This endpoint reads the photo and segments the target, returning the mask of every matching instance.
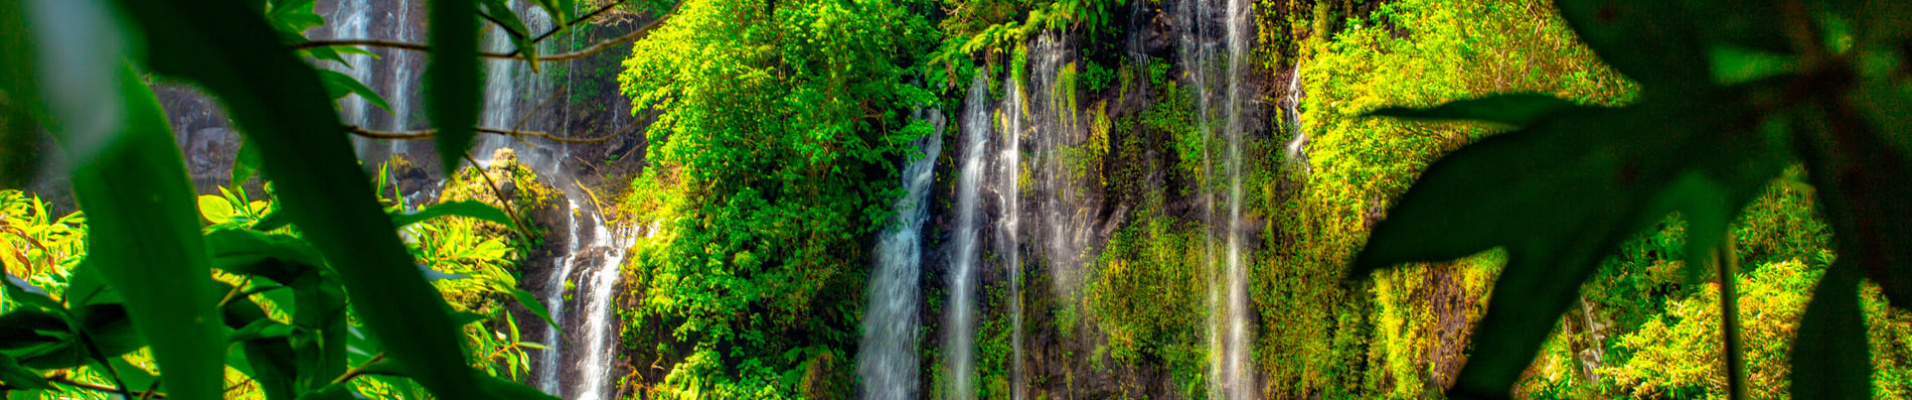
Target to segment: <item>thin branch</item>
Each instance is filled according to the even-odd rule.
[[[484,19],[491,22],[500,28],[506,31],[511,36],[515,38],[521,39],[525,37],[525,33],[514,30],[509,26],[505,24],[491,15],[482,11],[476,12]]]
[[[603,41],[581,50],[534,57],[540,61],[566,61],[589,57],[608,49],[632,42],[641,38],[670,18],[683,6],[681,2],[661,17],[624,36]],[[357,46],[380,47],[426,52],[430,52],[431,48],[425,44],[376,39],[346,39],[342,40],[315,40],[291,45],[292,50],[300,50],[323,47],[342,46]],[[517,49],[509,53],[479,52],[479,58],[526,60],[530,57],[518,57],[522,49]]]
[[[127,395],[142,395],[142,392],[132,392],[109,386],[95,384],[84,382],[76,381],[69,378],[64,371],[56,372],[45,377],[46,380],[64,385],[97,391]],[[167,398],[166,394],[162,393],[152,392],[150,394],[151,398]]]
[[[552,29],[540,35],[532,40],[534,44],[542,41],[566,29],[580,21],[588,21],[607,11],[608,11],[628,1],[629,0],[619,0],[606,5],[566,23]],[[521,52],[522,49],[516,49],[505,55],[514,57]]]
[[[343,126],[349,133],[363,137],[374,139],[389,140],[421,140],[432,139],[436,137],[437,129],[406,131],[387,131],[373,130],[351,125]],[[480,127],[474,127],[477,132],[509,136],[524,137],[537,137],[561,143],[595,143],[611,139],[614,135],[595,138],[579,139],[560,137],[546,132],[530,131],[522,131]]]
[[[384,360],[386,356],[385,352],[380,352],[365,362],[349,370],[339,377],[332,381],[333,384],[337,384],[347,382],[356,377],[363,374],[365,370],[369,368],[370,365],[375,364]]]
[[[487,187],[498,200],[501,209],[507,213],[507,215],[518,228],[514,231],[522,235],[528,235],[528,231],[531,227],[526,226],[519,217],[512,205],[511,199],[507,199],[502,193],[500,188],[490,176],[488,172],[481,169],[474,172],[486,181]],[[467,153],[463,157],[475,167],[480,164]]]

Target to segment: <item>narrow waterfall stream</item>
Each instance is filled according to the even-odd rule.
[[[967,400],[973,397],[975,314],[976,270],[980,257],[980,191],[983,184],[985,147],[991,132],[990,114],[987,102],[990,83],[986,75],[979,73],[971,84],[965,101],[962,128],[963,146],[960,179],[957,185],[956,226],[953,240],[955,253],[951,265],[949,288],[951,299],[948,306],[945,348],[949,377],[949,392],[944,398],[948,400]]]
[[[411,92],[415,90],[416,80],[422,69],[416,67],[423,55],[416,52],[404,51],[395,51],[387,56],[396,64],[393,70],[390,88],[385,95],[391,108],[392,117],[387,127],[394,131],[405,131],[413,128],[410,124],[413,104]],[[416,37],[414,25],[411,21],[411,12],[415,5],[415,0],[400,0],[395,23],[396,27],[395,40],[409,42],[423,42],[422,38]],[[404,154],[410,150],[409,141],[401,140],[388,141],[390,154]]]
[[[620,269],[627,251],[635,236],[627,229],[621,229],[615,232],[607,229],[602,217],[593,214],[593,239],[589,251],[602,252],[602,256],[588,273],[588,293],[584,300],[584,322],[576,327],[585,335],[582,348],[576,352],[581,354],[577,367],[579,381],[575,389],[581,392],[572,399],[583,400],[603,400],[610,399],[612,360],[615,356],[615,335],[612,326],[616,316],[611,307],[621,273]]]
[[[1252,42],[1247,5],[1240,0],[1192,0],[1175,10],[1182,25],[1178,38],[1182,47],[1179,55],[1192,86],[1198,90],[1198,124],[1206,139],[1202,160],[1204,207],[1211,233],[1205,242],[1209,311],[1207,340],[1210,351],[1210,398],[1245,399],[1254,397],[1254,368],[1251,354],[1253,343],[1247,269],[1242,239],[1244,227],[1242,221],[1242,165],[1244,92],[1248,45]]]
[[[999,230],[1003,239],[1002,247],[1010,289],[1008,302],[1011,312],[1012,336],[1012,353],[1010,373],[1012,399],[1021,400],[1023,393],[1023,369],[1022,325],[1023,321],[1021,275],[1022,269],[1018,231],[1020,212],[1019,198],[1021,191],[1019,179],[1021,166],[1022,115],[1025,111],[1021,88],[1010,73],[1005,79],[1006,100],[1002,110],[1005,120],[1005,132],[1001,135],[1004,143],[1001,153],[998,194],[1002,203],[1002,214]]]
[[[576,263],[583,239],[577,219],[577,212],[567,212],[565,231],[570,233],[566,254],[558,260],[558,272],[550,275],[547,284],[544,303],[551,319],[561,324],[566,320],[566,303],[567,283]],[[542,344],[548,348],[539,355],[541,368],[538,369],[539,388],[546,393],[555,395],[560,394],[559,368],[563,352],[563,337],[558,329],[547,329]],[[567,210],[578,210],[578,205],[575,200],[568,200]]]
[[[859,346],[857,368],[864,400],[906,400],[916,398],[918,381],[917,334],[918,281],[921,274],[922,246],[922,229],[929,216],[929,197],[934,181],[934,166],[941,152],[944,121],[940,109],[917,113],[916,119],[929,119],[935,128],[933,133],[914,142],[917,151],[902,169],[901,180],[906,193],[894,202],[896,213],[889,229],[881,233],[875,252],[876,260],[868,291],[868,305],[862,321],[863,338]]]
[[[1227,79],[1224,134],[1228,142],[1226,163],[1228,184],[1228,218],[1226,227],[1227,255],[1226,283],[1227,301],[1224,305],[1226,329],[1224,372],[1220,375],[1225,398],[1237,400],[1252,398],[1254,384],[1254,371],[1250,358],[1252,339],[1249,310],[1248,277],[1242,254],[1244,227],[1241,222],[1242,184],[1241,151],[1243,135],[1241,93],[1243,84],[1240,80],[1247,60],[1245,54],[1250,39],[1243,24],[1248,23],[1247,12],[1241,0],[1228,0],[1225,14],[1227,57]]]
[[[341,0],[325,18],[328,23],[324,25],[323,37],[333,39],[363,38],[368,37],[371,15],[376,11],[364,0]],[[339,54],[346,64],[329,63],[329,69],[348,75],[361,82],[371,82],[375,71],[370,54]],[[341,123],[363,126],[367,124],[369,115],[369,103],[359,96],[353,95],[339,100]],[[376,141],[354,136],[353,141],[354,148],[361,159],[377,156],[368,151]]]

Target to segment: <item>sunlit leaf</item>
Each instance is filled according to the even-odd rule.
[[[520,289],[513,289],[512,293],[515,299],[554,329],[561,335],[563,334],[563,328],[549,316],[549,312],[542,302],[538,301],[536,296],[527,291]]]
[[[229,202],[225,199],[219,196],[213,195],[202,195],[197,198],[197,203],[200,214],[204,219],[211,223],[217,224],[226,222],[232,218],[235,214]]]
[[[474,218],[500,224],[514,230],[519,229],[509,215],[496,207],[477,201],[465,200],[439,204],[414,212],[400,213],[393,216],[393,224],[402,228],[406,226],[436,218],[451,216]]]

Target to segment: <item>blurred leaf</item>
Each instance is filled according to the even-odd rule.
[[[1715,92],[1712,97],[1693,96],[1691,102],[1653,98],[1623,109],[1578,109],[1541,120],[1526,129],[1493,136],[1462,148],[1431,165],[1375,228],[1351,270],[1357,276],[1400,263],[1451,260],[1502,246],[1509,258],[1494,286],[1487,312],[1470,340],[1475,348],[1449,395],[1505,398],[1559,317],[1574,300],[1580,286],[1601,259],[1614,253],[1622,240],[1677,210],[1734,215],[1786,165],[1783,151],[1754,133],[1752,123],[1738,117],[1745,106]],[[1708,229],[1725,218],[1707,218]]]
[[[98,304],[112,304],[121,303],[125,300],[105,284],[103,277],[88,263],[83,262],[70,272],[70,280],[65,292],[65,300],[69,307],[77,308],[85,305]]]
[[[1870,399],[1871,357],[1868,352],[1866,329],[1858,302],[1859,275],[1855,264],[1849,261],[1853,257],[1841,256],[1825,273],[1814,290],[1801,320],[1791,353],[1791,380],[1790,393],[1793,398],[1834,399]]]
[[[230,179],[229,186],[239,190],[255,175],[262,161],[256,146],[242,140],[241,146],[235,157],[234,162],[231,168],[232,173]]]
[[[1477,99],[1448,102],[1433,108],[1417,108],[1393,107],[1376,110],[1368,115],[1425,120],[1476,120],[1502,123],[1518,127],[1530,125],[1548,116],[1575,108],[1573,103],[1546,94],[1518,94],[1496,95]]]
[[[1678,94],[1678,89],[1705,82],[1706,62],[1699,39],[1693,32],[1693,23],[1679,5],[1672,2],[1645,0],[1562,0],[1556,2],[1562,17],[1587,46],[1609,65],[1627,77],[1642,83],[1651,96],[1662,90]]]
[[[327,69],[317,69],[318,73],[327,90],[328,95],[334,100],[341,99],[349,95],[356,94],[366,101],[388,112],[392,111],[390,107],[382,96],[350,75]]]
[[[430,121],[439,129],[435,139],[443,174],[449,175],[456,171],[469,149],[474,133],[473,126],[478,122],[479,94],[477,89],[482,83],[477,72],[478,53],[477,26],[472,15],[477,12],[473,1],[450,1],[430,3],[429,35],[432,57],[426,72]]]
[[[449,273],[441,272],[422,264],[417,266],[428,281],[468,279],[472,277],[464,274]]]
[[[435,205],[415,212],[399,213],[393,216],[393,224],[402,228],[417,223],[440,217],[453,216],[469,217],[500,224],[514,230],[520,229],[507,213],[493,206],[478,201],[464,200]]]
[[[8,300],[22,303],[47,310],[64,310],[63,306],[49,297],[45,291],[10,273],[5,273],[4,292]]]
[[[0,381],[14,389],[48,389],[52,387],[44,377],[40,376],[38,372],[21,366],[14,358],[5,354],[0,354]]]
[[[521,399],[560,400],[560,398],[550,395],[524,384],[508,381],[497,377],[487,376],[480,376],[481,383],[485,391],[493,394],[502,399]]]
[[[285,337],[294,333],[295,327],[267,319],[259,319],[233,332],[228,339],[232,341],[246,341],[262,339]]]
[[[1780,75],[1792,73],[1795,71],[1796,57],[1765,52],[1742,47],[1722,45],[1711,47],[1708,53],[1713,77],[1716,83],[1728,85],[1749,82]]]
[[[70,160],[77,160],[72,176],[75,196],[89,219],[88,234],[89,262],[125,300],[125,306],[139,332],[145,332],[156,361],[168,371],[165,378],[174,395],[184,398],[213,398],[223,395],[223,343],[214,306],[217,294],[212,294],[205,248],[194,211],[194,197],[182,157],[155,96],[129,64],[114,62],[121,70],[115,82],[121,87],[109,98],[81,100],[95,113],[124,107],[124,117],[111,119],[117,133],[103,140],[98,154],[73,141],[90,133],[82,129],[60,131]]]
[[[318,267],[324,265],[321,256],[303,240],[291,236],[268,234],[249,230],[221,229],[206,234],[206,240],[213,258],[212,267],[232,273],[244,275],[257,275],[287,285],[298,283]]]
[[[194,80],[222,101],[246,138],[260,149],[263,171],[272,177],[280,204],[311,244],[322,252],[351,296],[356,319],[387,346],[387,351],[440,398],[473,399],[485,397],[474,382],[454,326],[450,325],[445,301],[411,265],[415,265],[364,176],[317,72],[284,47],[267,21],[260,14],[222,2],[162,2],[118,0],[126,15],[137,19],[150,47],[150,62],[155,71]],[[438,93],[431,102],[442,140],[468,130],[476,116],[475,31],[468,2],[433,2],[432,37],[434,45],[431,87]],[[344,329],[327,329],[321,335],[338,335],[339,341],[322,336],[321,343],[344,342]],[[456,155],[463,146],[440,146],[442,152]],[[346,349],[334,346],[327,348],[343,358]],[[447,9],[458,10],[464,8],[452,18],[442,15]],[[462,96],[442,96],[447,89]],[[446,62],[463,67],[446,69]]]
[[[533,72],[537,72],[538,68],[536,61],[536,44],[531,41],[532,37],[538,34],[530,31],[514,10],[510,7],[511,3],[505,0],[476,0],[482,7],[482,13],[497,21],[506,32],[497,33],[508,35],[520,53],[519,55],[528,65]]]
[[[312,392],[303,394],[297,398],[300,400],[356,400],[363,397],[351,390],[351,385],[348,381],[343,383],[331,384]]]
[[[534,295],[527,291],[513,288],[512,293],[516,300],[548,324],[551,328],[556,330],[561,336],[563,332],[562,326],[554,321],[549,315],[548,311],[544,304],[538,301]]]

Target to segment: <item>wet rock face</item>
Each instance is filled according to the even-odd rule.
[[[179,134],[182,149],[186,152],[188,168],[195,183],[209,182],[216,184],[223,184],[230,180],[232,167],[243,140],[239,133],[231,129],[223,127],[212,127],[198,130],[189,134]]]

